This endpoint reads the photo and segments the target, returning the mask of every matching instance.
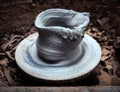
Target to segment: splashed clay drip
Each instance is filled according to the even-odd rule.
[[[84,32],[89,22],[89,13],[79,13],[71,10],[59,9],[50,9],[45,11],[44,11],[38,15],[35,21],[35,25],[38,31],[38,33],[31,34],[31,35],[26,38],[22,41],[21,41],[16,50],[15,55],[16,61],[18,65],[23,71],[32,76],[36,78],[41,79],[52,81],[63,81],[71,80],[76,78],[85,76],[87,74],[93,70],[98,64],[100,60],[101,56],[101,50],[99,45],[93,38],[86,34],[84,34]]]
[[[55,9],[51,9],[44,11],[38,15],[35,21],[35,26],[37,27],[39,34],[39,36],[37,42],[37,47],[39,56],[47,60],[49,60],[48,63],[50,63],[50,61],[56,61],[56,62],[61,60],[65,60],[67,58],[72,57],[70,56],[75,57],[76,54],[75,54],[78,48],[77,48],[79,44],[84,36],[84,32],[89,22],[89,13],[79,13],[71,10]],[[74,59],[73,61],[75,61]],[[70,60],[69,62],[71,62]]]

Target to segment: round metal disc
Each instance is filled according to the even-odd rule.
[[[93,38],[86,34],[85,35],[82,41],[79,46],[78,52],[80,52],[78,56],[74,57],[77,58],[80,54],[80,58],[78,59],[74,62],[73,63],[69,62],[69,57],[67,61],[62,61],[59,63],[53,64],[49,64],[45,62],[44,61],[44,60],[39,58],[37,54],[36,44],[36,40],[38,36],[38,33],[34,33],[26,38],[22,41],[21,41],[16,50],[15,54],[15,58],[18,65],[23,71],[32,76],[36,78],[41,79],[55,81],[65,80],[69,80],[84,76],[85,75],[91,71],[99,64],[101,56],[101,49],[99,45]],[[70,59],[72,59],[71,57]]]

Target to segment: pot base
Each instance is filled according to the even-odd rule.
[[[18,65],[23,71],[32,76],[39,79],[55,81],[69,80],[77,78],[82,77],[94,69],[98,64],[100,60],[101,56],[101,49],[99,45],[93,38],[86,34],[79,46],[76,56],[71,58],[70,57],[66,60],[61,61],[53,64],[54,63],[50,64],[46,63],[45,61],[38,56],[36,46],[36,40],[38,36],[38,33],[34,33],[26,38],[22,41],[21,41],[16,50],[15,54],[15,58]],[[74,59],[76,58],[76,61],[74,62],[69,62],[69,60]]]

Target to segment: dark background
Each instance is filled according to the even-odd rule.
[[[120,30],[120,0],[0,0],[0,32],[4,32],[13,30],[14,29],[26,26],[26,27],[34,23],[35,18],[37,15],[39,13],[44,10],[51,8],[58,8],[73,9],[73,10],[81,12],[86,11],[91,13],[91,17],[100,17],[101,15],[104,16],[110,17],[110,24],[112,21],[112,25],[117,28],[118,26],[117,32],[119,28]],[[113,23],[114,22],[116,23]]]

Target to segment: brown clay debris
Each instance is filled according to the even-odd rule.
[[[14,60],[14,59],[10,51],[7,51],[5,52],[8,57],[13,60]]]
[[[12,85],[10,86],[14,85],[14,81],[11,76],[9,71],[10,70],[5,67],[4,68],[4,73],[6,78],[7,78],[9,85]]]
[[[13,47],[12,50],[13,51],[15,51],[17,47],[17,45]]]
[[[17,42],[18,38],[21,38],[21,36],[17,35],[11,35],[11,37],[9,41],[2,44],[1,48],[3,51],[7,51],[5,50],[9,47],[8,46],[15,42]]]
[[[1,48],[4,52],[6,50],[9,44],[9,42],[7,42],[1,45]]]
[[[9,59],[5,58],[1,60],[0,61],[0,65],[5,66],[7,66],[8,60]]]
[[[7,54],[3,53],[0,53],[0,56],[5,56]]]
[[[102,50],[102,54],[105,56],[109,55],[110,53],[110,51],[105,48]]]
[[[105,61],[109,59],[109,56],[102,56],[101,59],[101,61]]]
[[[105,70],[108,74],[113,75],[113,69],[112,65],[108,65],[104,68],[104,72]]]
[[[105,68],[109,70],[114,68],[111,66],[113,65],[107,65]]]
[[[98,28],[94,27],[92,27],[91,31],[92,33],[99,32]]]

